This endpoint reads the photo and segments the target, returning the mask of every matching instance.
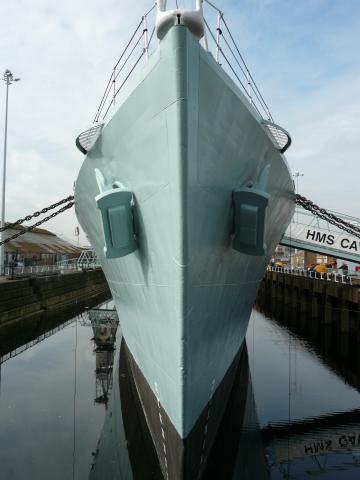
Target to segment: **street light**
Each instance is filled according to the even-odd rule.
[[[6,94],[5,117],[4,145],[3,171],[2,184],[2,192],[1,215],[1,226],[4,227],[5,225],[5,197],[6,175],[6,167],[7,145],[7,134],[8,112],[8,103],[9,85],[20,80],[20,78],[15,78],[10,70],[6,69],[3,76],[3,80],[6,85]],[[0,245],[0,275],[4,273],[4,269],[5,251],[4,245]],[[2,241],[3,237],[2,231],[0,238]]]
[[[303,177],[305,175],[303,174],[298,171],[293,174],[294,179],[295,177],[296,179],[296,193],[299,193],[299,177]]]
[[[299,194],[299,177],[303,177],[305,175],[297,171],[293,174],[293,176],[296,180],[296,194]],[[297,208],[296,213],[296,218],[297,224],[299,221],[299,212]],[[291,247],[290,250],[290,256],[291,268],[293,265],[293,258],[291,254]],[[295,255],[298,251],[299,250],[295,248]]]

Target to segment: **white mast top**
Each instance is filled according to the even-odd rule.
[[[196,0],[196,7],[194,10],[184,9],[180,9],[166,10],[166,0],[158,0],[157,5],[156,31],[159,39],[162,39],[170,28],[174,25],[178,25],[179,24],[187,26],[192,33],[200,40],[204,35],[204,20],[202,8],[202,0]]]

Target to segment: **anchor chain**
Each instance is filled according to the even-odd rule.
[[[26,221],[30,221],[33,218],[35,218],[61,205],[74,199],[74,196],[69,196],[65,198],[47,207],[46,207],[39,211],[34,212],[34,213],[7,225],[0,228],[0,232],[13,228],[13,227],[21,224]]]
[[[50,215],[30,226],[25,228],[19,232],[4,240],[0,242],[0,246],[9,242],[22,235],[31,231],[42,224],[51,219],[55,217],[73,206],[75,202],[74,201],[70,201],[69,203],[64,206],[60,209],[54,212]],[[57,203],[63,204],[65,199],[62,201]],[[34,215],[28,217],[32,218],[35,216],[39,216],[34,214]],[[51,209],[50,207],[55,208],[54,206],[50,206],[47,210]],[[15,222],[17,223],[11,224],[14,225],[18,225],[19,223]],[[40,212],[36,212],[34,213],[39,213],[40,215]],[[75,198],[73,197],[67,197],[70,198]]]
[[[320,207],[305,197],[298,194],[296,194],[296,204],[309,211],[314,215],[324,220],[340,229],[345,231],[350,234],[360,239],[360,228],[352,223],[344,221],[343,219],[335,215]]]
[[[32,225],[0,242],[0,246],[26,233],[31,231],[51,219],[62,213],[70,208],[74,205],[74,196],[69,196],[60,201],[34,213],[5,226],[0,228],[0,232],[2,232],[29,220],[49,211],[67,202],[69,202],[62,208]],[[318,206],[310,200],[303,196],[296,194],[296,204],[309,211],[314,215],[358,238],[360,238],[360,228],[353,224],[345,221],[339,217]]]

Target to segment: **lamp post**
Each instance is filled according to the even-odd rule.
[[[299,194],[299,177],[303,177],[305,175],[297,171],[293,174],[293,176],[296,180],[296,194]],[[299,218],[299,212],[297,210],[296,216],[296,220],[298,224]],[[293,266],[293,258],[290,250],[291,266]],[[297,253],[297,249],[295,247],[295,254]]]
[[[5,198],[6,176],[6,167],[7,145],[7,135],[8,113],[8,107],[9,87],[12,83],[20,80],[20,78],[15,78],[10,70],[6,69],[3,76],[3,80],[6,85],[6,93],[5,116],[4,143],[3,169],[2,186],[2,191],[1,214],[1,227],[5,227]],[[4,274],[5,249],[3,244],[0,247],[0,275]],[[0,239],[3,240],[3,235],[1,231]]]
[[[296,192],[294,193],[299,194],[299,177],[303,177],[305,175],[303,174],[298,171],[296,171],[293,175],[293,176],[296,180]],[[298,220],[298,211],[297,213],[297,222]]]
[[[296,193],[299,193],[299,177],[303,177],[305,175],[303,174],[298,171],[293,174],[294,179],[295,177],[296,179]]]

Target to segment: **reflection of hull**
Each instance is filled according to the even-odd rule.
[[[124,347],[136,388],[156,449],[164,476],[173,479],[198,478],[205,466],[209,452],[216,436],[233,384],[239,361],[240,354],[236,356],[221,384],[212,397],[191,431],[185,440],[180,437],[161,405],[147,383],[125,343]]]
[[[210,400],[226,381],[243,342],[256,292],[271,255],[292,216],[293,209],[292,180],[285,161],[266,133],[256,113],[230,79],[185,27],[179,25],[168,32],[140,78],[111,120],[104,128],[95,146],[87,156],[78,176],[75,193],[77,215],[93,246],[102,265],[121,319],[122,330],[133,359],[133,368],[141,374],[149,394],[158,398],[161,410],[178,437],[185,440],[194,429],[204,429]],[[104,258],[103,220],[94,200],[99,193],[94,172],[95,167],[103,173],[104,185],[121,185],[134,194],[138,236],[138,250],[121,258]],[[261,249],[265,246],[265,253],[254,256],[238,252],[231,248],[232,210],[232,192],[256,183],[262,177],[269,197]],[[162,445],[158,454],[166,473]],[[244,235],[255,236],[251,224]]]
[[[241,355],[229,401],[218,432],[204,475],[204,479],[209,480],[215,479],[234,480],[264,480],[269,478],[262,437],[259,425],[248,360],[247,346],[245,342]]]
[[[267,478],[267,472],[258,424],[249,369],[246,344],[232,370],[232,378],[227,379],[228,391],[223,387],[220,398],[215,394],[212,401],[208,407],[208,411],[212,410],[213,422],[206,422],[206,418],[193,429],[185,442],[181,439],[158,405],[156,398],[140,377],[143,375],[136,367],[126,344],[122,342],[120,354],[119,373],[119,382],[115,382],[114,389],[98,447],[90,479],[95,480],[119,479],[160,480],[165,477],[161,470],[155,447],[168,453],[168,479],[220,479],[224,480],[237,479],[249,480],[255,478],[259,480]],[[209,454],[206,470],[201,469],[201,456]],[[224,413],[224,398],[230,398]],[[207,431],[203,426],[208,424]],[[159,412],[162,417],[160,422]]]

